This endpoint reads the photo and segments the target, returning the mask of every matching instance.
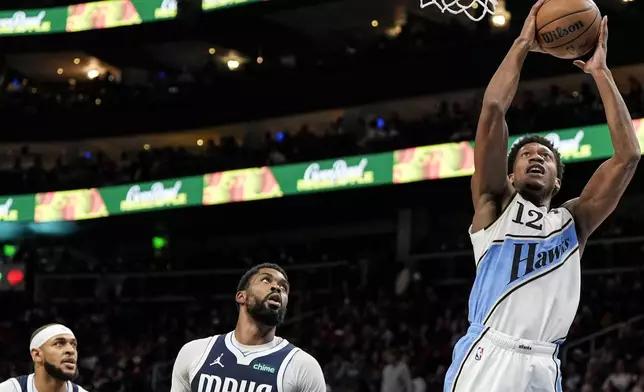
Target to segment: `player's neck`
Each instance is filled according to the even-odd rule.
[[[521,194],[522,197],[526,200],[534,204],[535,206],[540,207],[546,207],[550,211],[551,199],[547,198],[543,198],[533,195],[529,194],[525,193],[527,194]]]
[[[50,376],[43,370],[43,372],[36,372],[34,376],[34,386],[38,392],[67,392],[67,382],[56,379]]]
[[[234,333],[235,338],[240,344],[249,346],[266,344],[274,340],[276,328],[262,325],[256,322],[250,317],[246,315],[240,314]]]

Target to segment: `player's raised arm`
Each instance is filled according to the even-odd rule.
[[[640,148],[631,116],[617,87],[611,73],[606,64],[607,44],[608,37],[607,18],[603,18],[598,43],[593,56],[586,62],[578,60],[573,63],[579,67],[587,73],[591,74],[597,86],[604,106],[614,150],[613,156],[601,165],[594,174],[579,197],[564,204],[574,215],[580,240],[582,245],[588,237],[614,210],[635,173],[641,154]]]
[[[535,21],[537,11],[545,0],[540,0],[532,8],[525,22],[521,33],[514,43],[488,85],[484,95],[482,109],[477,128],[475,143],[475,172],[472,178],[472,195],[474,206],[477,211],[490,203],[497,203],[496,208],[500,209],[503,199],[511,194],[507,174],[507,162],[508,132],[505,115],[510,106],[517,91],[522,66],[529,51],[538,51],[538,46],[535,41],[536,28]],[[488,223],[482,222],[483,228]],[[480,228],[473,227],[474,231]]]

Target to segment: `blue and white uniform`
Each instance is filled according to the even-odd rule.
[[[8,379],[0,384],[0,392],[38,392],[35,386],[34,379],[34,374],[30,374]],[[66,383],[67,388],[67,392],[87,392],[86,390],[70,381]]]
[[[477,270],[469,301],[469,328],[466,335],[457,342],[453,354],[453,362],[447,373],[444,392],[547,392],[562,392],[560,365],[557,355],[560,344],[565,340],[579,305],[581,280],[579,243],[572,214],[565,208],[549,209],[537,206],[515,193],[508,205],[495,222],[486,228],[470,235],[473,246]]]
[[[269,343],[256,346],[241,345],[235,338],[233,331],[225,335],[217,335],[208,338],[195,340],[188,343],[179,351],[173,370],[171,392],[326,392],[326,385],[321,367],[312,356],[282,338],[276,337]]]

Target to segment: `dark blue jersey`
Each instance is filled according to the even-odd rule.
[[[262,351],[245,355],[239,350],[230,351],[229,347],[234,347],[231,333],[215,337],[199,370],[192,379],[191,392],[282,392],[284,371],[298,348],[284,340],[276,346]]]

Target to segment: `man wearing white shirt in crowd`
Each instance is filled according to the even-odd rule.
[[[384,354],[384,359],[387,364],[383,369],[382,373],[381,388],[381,392],[414,392],[413,384],[410,369],[401,356],[394,350],[387,350]]]

